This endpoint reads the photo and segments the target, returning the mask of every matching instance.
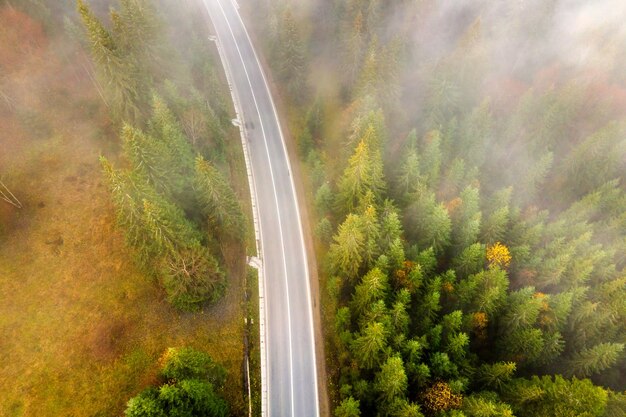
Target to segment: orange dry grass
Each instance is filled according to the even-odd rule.
[[[199,314],[179,314],[168,305],[159,286],[136,268],[119,232],[114,225],[113,213],[97,161],[99,153],[110,153],[112,139],[107,131],[106,112],[87,78],[58,57],[58,45],[50,45],[31,53],[15,71],[3,72],[0,88],[13,99],[11,104],[0,101],[0,124],[12,135],[0,135],[0,175],[26,207],[19,211],[0,201],[0,360],[2,364],[0,383],[0,416],[61,416],[120,415],[128,399],[155,380],[160,356],[168,346],[191,346],[208,351],[214,359],[225,364],[230,373],[226,394],[237,415],[243,408],[241,397],[242,319],[242,270],[233,275],[226,296],[218,305]],[[15,56],[18,52],[6,50],[20,45],[0,42],[0,57]],[[0,27],[5,37],[12,21],[3,10],[0,14]]]

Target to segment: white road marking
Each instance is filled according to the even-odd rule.
[[[308,258],[306,252],[306,248],[303,236],[303,230],[301,222],[301,217],[293,177],[289,175],[293,194],[296,199],[295,204],[298,222],[302,253],[305,267],[308,311],[309,318],[313,359],[314,380],[315,388],[315,416],[319,416],[319,400],[317,374],[317,366],[315,346],[314,342],[315,338],[314,336],[313,313],[311,298],[310,279],[308,267]],[[246,27],[240,15],[236,10],[236,14],[239,19],[250,44],[261,73],[270,101],[281,140],[281,143],[285,154],[288,167],[288,172],[291,173],[291,167],[289,155],[287,151],[281,127],[272,95],[259,59],[257,55]]]
[[[294,399],[293,374],[293,358],[290,303],[289,300],[289,287],[287,275],[286,255],[284,251],[285,246],[284,242],[282,224],[273,170],[271,162],[270,165],[270,174],[276,207],[278,214],[278,222],[280,234],[281,249],[283,256],[283,264],[286,292],[288,327],[289,349],[290,379],[291,408],[292,416],[295,416]],[[267,156],[269,161],[271,161],[264,125],[252,83],[242,54],[227,16],[221,4],[220,0],[215,0],[219,6],[234,42],[247,80],[250,87],[250,90],[258,115]],[[282,133],[278,124],[278,128],[282,141]],[[250,42],[254,54],[256,59],[256,54]],[[274,108],[273,108],[277,122],[278,120]],[[238,13],[235,14],[241,19]],[[265,262],[262,267],[265,269]],[[288,153],[286,155],[288,162]],[[264,279],[266,275],[264,272]]]

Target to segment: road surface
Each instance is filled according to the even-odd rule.
[[[264,410],[269,417],[319,417],[316,365],[311,301],[307,260],[295,189],[291,175],[288,156],[275,109],[267,83],[252,44],[233,0],[203,0],[214,26],[221,57],[229,79],[241,126],[244,130],[243,140],[246,147],[257,217],[256,222],[262,265],[264,324],[261,337],[264,341],[263,378],[265,392],[263,398]]]

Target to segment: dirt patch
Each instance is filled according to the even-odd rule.
[[[128,335],[131,331],[131,324],[127,319],[121,318],[114,318],[110,319],[104,318],[87,331],[87,340],[82,343],[96,359],[102,361],[111,360],[117,357],[124,351],[123,347],[128,338]]]

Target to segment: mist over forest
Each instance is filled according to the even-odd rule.
[[[332,407],[336,416],[382,415],[397,416],[525,416],[624,415],[626,316],[626,197],[624,193],[626,169],[626,81],[623,70],[626,60],[626,5],[618,1],[530,1],[508,2],[470,1],[358,1],[256,2],[267,14],[254,25],[270,59],[274,77],[292,111],[290,120],[308,176],[327,293],[324,308]]]
[[[318,265],[325,367],[330,414],[339,417],[626,417],[626,2],[618,0],[237,0],[270,81],[293,156],[299,159],[304,200]],[[258,340],[255,276],[243,261],[255,251],[246,170],[229,92],[202,0],[0,0],[0,180],[21,199],[20,207],[0,202],[0,345],[5,364],[0,389],[0,415],[141,415],[149,407],[162,411],[197,406],[197,415],[245,415],[250,404],[261,410]],[[251,400],[243,386],[244,339],[252,362]]]

